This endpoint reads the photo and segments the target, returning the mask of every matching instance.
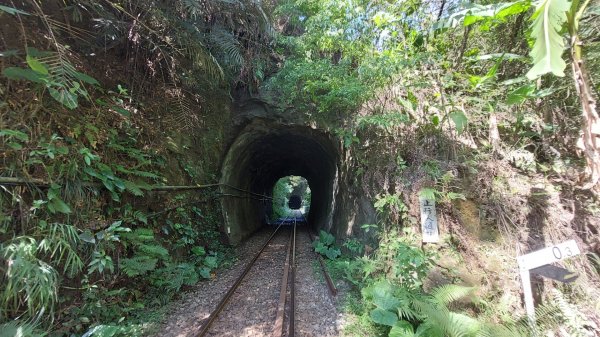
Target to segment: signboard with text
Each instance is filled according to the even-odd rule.
[[[439,242],[439,232],[436,214],[435,201],[421,197],[420,199],[421,221],[422,233],[423,239],[421,240],[425,243],[434,243]]]

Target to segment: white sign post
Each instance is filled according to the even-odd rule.
[[[439,232],[437,220],[436,215],[435,202],[436,201],[420,197],[421,222],[423,239],[423,243],[434,243],[439,242]]]
[[[580,254],[579,248],[574,240],[570,240],[565,242],[549,247],[524,255],[517,257],[523,287],[526,310],[530,320],[535,321],[535,310],[530,278],[530,270],[536,268],[572,257]]]

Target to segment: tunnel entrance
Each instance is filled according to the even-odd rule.
[[[311,195],[311,190],[307,180],[303,177],[297,176],[288,176],[279,179],[273,188],[272,203],[271,222],[287,217],[295,210],[299,210],[307,218],[310,209]]]
[[[236,244],[266,224],[272,217],[274,190],[277,181],[283,177],[294,176],[304,177],[311,190],[310,211],[307,216],[308,224],[316,229],[330,227],[334,210],[338,184],[338,169],[339,155],[335,140],[328,133],[305,126],[291,125],[284,125],[263,120],[254,120],[241,131],[231,145],[222,164],[221,179],[223,193],[227,194],[228,185],[253,192],[247,197],[223,197],[221,202],[224,218],[224,230],[232,244]]]

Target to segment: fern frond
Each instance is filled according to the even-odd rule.
[[[138,246],[138,251],[152,257],[157,258],[164,260],[168,259],[169,255],[168,250],[162,246],[157,244],[153,245],[151,245],[143,244]]]
[[[144,194],[141,188],[135,183],[134,182],[125,180],[123,183],[125,187],[126,190],[130,193],[136,196],[143,196]]]
[[[182,263],[177,265],[173,264],[168,264],[164,267],[156,270],[151,274],[150,279],[152,284],[157,287],[162,288],[171,293],[178,292],[183,285],[192,285],[199,281],[199,277],[193,264],[186,263]]]
[[[467,287],[453,284],[447,284],[449,285],[444,285],[437,288],[432,291],[432,295],[439,304],[446,306],[458,300],[466,298],[473,295],[475,288],[471,287]]]
[[[244,57],[241,50],[242,48],[240,43],[231,32],[227,31],[221,27],[214,27],[211,31],[210,37],[211,41],[211,46],[219,51],[221,55],[223,55],[224,62],[235,71],[237,71],[244,65]]]
[[[476,335],[476,337],[527,337],[530,335],[524,331],[522,331],[513,326],[505,326],[494,324],[483,324],[480,331]]]
[[[155,269],[157,264],[158,260],[149,256],[145,255],[141,255],[139,256],[135,256],[131,258],[125,258],[120,260],[120,268],[127,276],[132,277],[136,276],[143,275]]]
[[[440,322],[449,337],[472,337],[476,335],[481,329],[481,325],[479,321],[466,315],[458,313],[450,312],[448,316],[448,320],[444,322]]]
[[[69,60],[70,56],[66,47],[59,42],[54,31],[57,27],[61,28],[62,26],[58,25],[44,13],[36,0],[31,3],[33,3],[37,14],[42,20],[46,26],[48,34],[56,49],[54,53],[47,56],[42,56],[32,48],[28,48],[27,55],[35,58],[39,58],[38,61],[46,66],[49,77],[49,81],[46,85],[51,96],[69,109],[75,109],[78,105],[78,96],[90,98],[84,84],[99,85],[97,81],[91,77],[77,71]]]
[[[399,299],[399,304],[396,309],[399,317],[410,321],[415,321],[421,318],[421,316],[418,311],[414,308],[413,304],[415,300],[415,296],[412,292],[405,288],[400,288],[393,294]]]
[[[560,309],[555,305],[541,305],[536,308],[535,313],[536,320],[535,321],[535,325],[532,325],[528,316],[523,316],[512,322],[507,322],[505,325],[510,332],[515,334],[515,336],[536,336],[543,335],[546,330],[551,330],[562,325],[564,321]]]
[[[165,106],[165,113],[168,117],[166,119],[169,125],[171,125],[178,131],[192,130],[193,129],[202,127],[204,122],[199,113],[202,109],[203,102],[190,99],[183,93],[181,89],[175,88],[169,91],[173,96],[167,100],[167,104]]]
[[[200,30],[201,26],[187,22],[179,20],[174,22],[178,25],[179,33],[176,37],[178,45],[181,49],[183,54],[192,62],[193,69],[196,71],[200,71],[209,76],[208,81],[215,81],[219,83],[225,78],[225,74],[221,65],[215,56],[210,51],[207,45],[207,40],[205,36]]]
[[[47,22],[54,31],[61,31],[71,36],[84,42],[89,41],[95,37],[90,31],[72,25],[68,25],[63,22],[49,18],[47,18]]]
[[[594,326],[585,317],[575,306],[568,302],[563,295],[557,288],[551,290],[551,292],[554,302],[561,311],[561,315],[564,321],[561,325],[569,332],[571,336],[576,337],[584,337],[589,336],[584,326]]]
[[[201,5],[200,1],[196,0],[181,0],[181,4],[183,8],[188,15],[193,18],[197,17],[203,13],[203,8]]]
[[[154,233],[152,229],[146,228],[137,228],[132,231],[123,233],[121,235],[124,240],[131,242],[135,244],[140,244],[154,240]]]

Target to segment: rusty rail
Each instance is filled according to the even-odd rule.
[[[292,253],[291,266],[290,301],[289,324],[288,337],[295,337],[295,285],[296,263],[295,257],[296,243],[296,227],[297,223],[296,216],[294,216],[294,224],[292,236],[293,237],[292,242]]]
[[[319,262],[325,279],[329,289],[330,293],[333,297],[337,296],[337,289],[330,276],[328,272],[327,271],[326,266],[324,260],[320,254],[316,253],[315,253]],[[309,229],[308,231],[309,237],[312,243],[314,241],[315,237],[312,232],[313,231]],[[303,214],[302,215],[302,216],[307,224],[308,223],[306,218],[305,218]]]
[[[287,292],[288,281],[290,262],[290,257],[292,245],[293,233],[292,233],[289,240],[285,263],[284,268],[281,285],[280,297],[278,307],[275,323],[272,335],[272,337],[280,337],[283,335],[285,307]]]

